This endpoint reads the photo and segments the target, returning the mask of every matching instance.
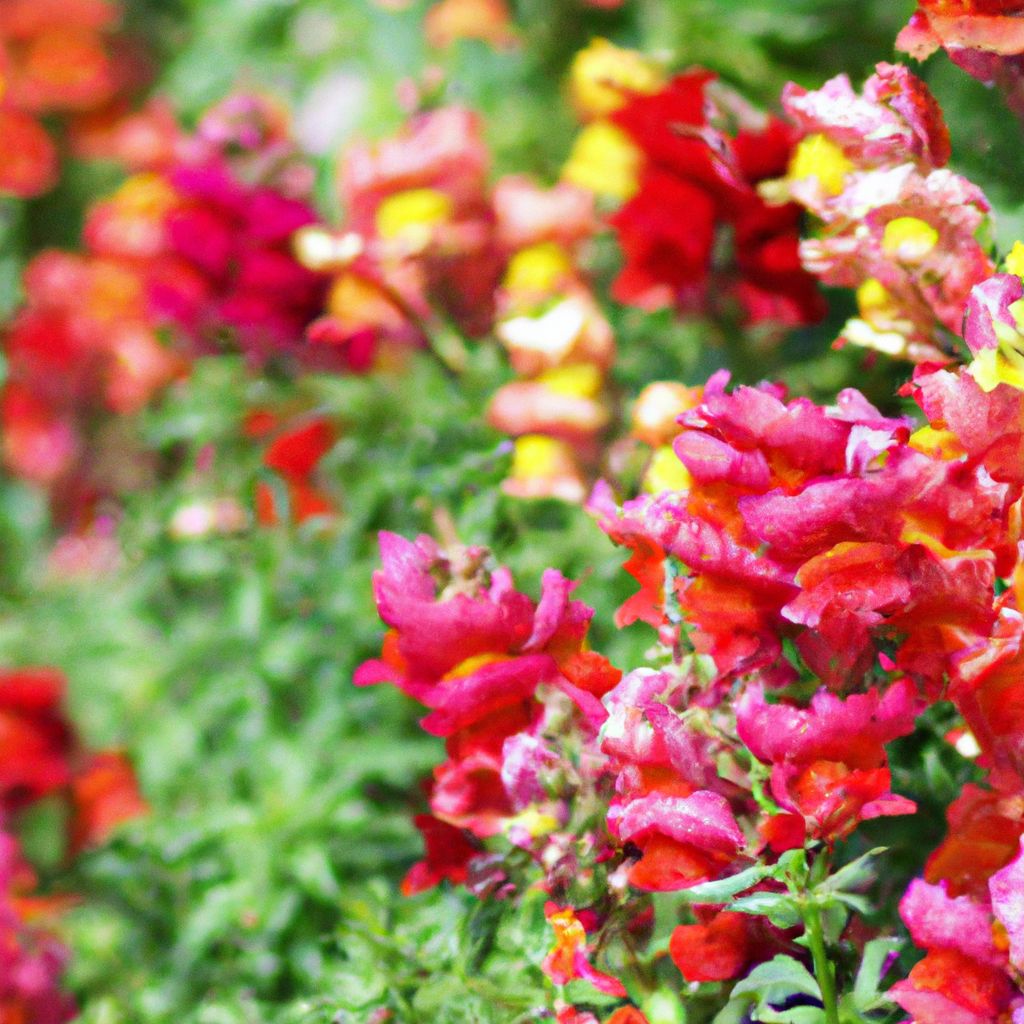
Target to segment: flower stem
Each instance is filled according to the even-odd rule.
[[[820,911],[817,905],[811,903],[804,908],[804,917],[807,940],[812,956],[814,971],[820,990],[824,1007],[826,1024],[839,1024],[839,1018],[833,966],[828,957],[825,944]]]

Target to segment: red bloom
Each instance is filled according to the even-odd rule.
[[[626,203],[610,221],[617,231],[625,259],[625,266],[613,285],[613,296],[620,301],[650,309],[676,304],[688,308],[699,307],[707,285],[711,252],[716,232],[716,208],[713,200],[700,186],[653,167],[645,174],[638,194]]]
[[[426,854],[425,859],[415,864],[406,875],[402,883],[402,894],[409,896],[433,887],[445,879],[457,885],[464,883],[468,875],[468,863],[480,850],[468,840],[466,832],[430,815],[424,814],[415,816],[414,823],[423,836]]]
[[[58,164],[56,148],[48,135],[39,123],[29,115],[17,110],[0,108],[0,147],[5,155],[0,165],[0,191],[22,198],[30,198],[47,191],[56,183]]]
[[[53,668],[8,670],[0,675],[0,749],[4,750],[0,764],[0,813],[18,808],[67,785],[71,777],[71,758],[75,743],[73,733],[62,708],[65,685],[64,677]]]
[[[73,809],[69,852],[73,855],[84,849],[104,843],[118,825],[145,814],[148,808],[140,793],[133,767],[125,755],[115,751],[104,751],[91,756],[83,768],[76,772],[71,784],[71,800]]]
[[[825,309],[813,278],[802,270],[798,255],[798,208],[792,205],[770,207],[756,194],[757,182],[784,173],[794,139],[784,123],[770,118],[764,127],[744,128],[732,139],[709,124],[706,87],[714,75],[700,70],[677,76],[659,93],[635,96],[611,117],[629,135],[646,157],[637,193],[612,217],[626,261],[612,291],[619,300],[650,309],[671,305],[685,311],[701,310],[720,291],[729,291],[739,300],[750,322],[768,321],[791,326],[819,320]],[[712,267],[712,253],[726,225],[732,230],[734,266],[719,272]]]
[[[638,888],[654,891],[672,891],[689,887],[718,876],[730,865],[745,842],[727,801],[718,793],[700,790],[687,797],[652,794],[639,797],[611,810],[608,822],[621,841],[631,843],[641,851],[641,858],[629,871],[629,882]]]
[[[919,1024],[948,1024],[951,1020],[961,1024],[996,1024],[1009,1008],[1014,993],[1010,980],[1002,970],[981,964],[956,950],[932,950],[911,971],[907,979],[894,985],[890,991],[894,999]]]
[[[79,114],[99,110],[134,83],[132,60],[118,49],[113,33],[119,19],[119,5],[107,0],[5,0],[0,7],[0,151],[5,155],[0,168],[0,192],[28,199],[52,188],[59,172],[57,150],[37,116],[48,114]]]
[[[613,996],[625,997],[628,993],[619,980],[594,968],[589,959],[584,927],[572,907],[560,908],[550,901],[545,907],[545,914],[555,934],[555,945],[542,964],[542,969],[556,985],[565,985],[577,979],[586,980],[600,991]]]
[[[267,448],[263,460],[265,466],[280,475],[287,490],[290,519],[297,524],[313,517],[333,514],[338,510],[331,498],[313,483],[312,478],[321,459],[334,444],[337,436],[333,427],[326,419],[316,418],[300,426],[288,429],[278,435]],[[261,482],[257,485],[256,502],[257,520],[264,525],[276,525],[279,521],[278,503],[274,491],[268,484]]]
[[[881,699],[874,690],[842,700],[820,690],[807,710],[783,704],[765,704],[761,686],[748,686],[737,706],[737,732],[758,759],[772,763],[772,794],[781,806],[805,819],[813,835],[831,842],[848,834],[859,821],[878,816],[911,813],[916,809],[913,802],[889,793],[890,775],[885,763],[884,742],[912,731],[918,705],[912,688],[906,681],[894,684]],[[798,833],[795,821],[775,819],[764,836],[773,848],[792,847],[791,830]]]
[[[1020,795],[985,789],[969,783],[947,810],[948,832],[944,840],[927,860],[924,876],[929,883],[947,882],[947,890],[951,896],[969,895],[982,899],[988,899],[989,878],[1013,860],[1018,851],[1020,837],[1024,832],[1024,802]]]
[[[431,867],[432,862],[446,864],[447,850],[467,851],[460,829],[482,839],[498,833],[520,808],[516,801],[537,790],[536,773],[543,767],[546,748],[527,731],[538,723],[544,706],[538,698],[538,688],[547,685],[567,695],[579,709],[581,729],[592,736],[606,716],[599,698],[618,681],[618,673],[600,656],[582,649],[592,611],[569,597],[573,584],[552,569],[544,574],[541,600],[536,603],[514,589],[509,572],[501,567],[486,573],[483,550],[470,548],[444,553],[427,536],[412,542],[393,534],[381,533],[383,567],[373,578],[380,617],[392,628],[384,642],[381,658],[364,663],[355,674],[357,686],[389,681],[431,709],[421,723],[428,732],[446,737],[448,759],[435,770],[430,792],[431,821],[444,822],[444,830],[427,832],[428,859],[415,869],[408,884],[423,888],[442,877],[463,880],[463,857],[454,871]],[[440,843],[437,851],[430,853],[431,835]]]
[[[919,0],[918,9],[898,37],[896,46],[921,60],[941,46],[949,50],[954,59],[962,58],[962,51],[975,51],[1004,57],[1024,53],[1024,5],[1018,0]]]
[[[743,914],[724,912],[715,915],[707,924],[680,925],[672,932],[669,948],[670,956],[687,982],[725,981],[738,977],[746,965],[750,956],[747,919]]]
[[[675,590],[698,651],[710,653],[723,674],[780,664],[781,638],[792,637],[809,666],[831,686],[871,667],[880,642],[902,634],[898,665],[938,690],[950,668],[950,656],[964,646],[964,635],[988,636],[993,619],[992,598],[996,570],[1009,572],[1016,554],[1005,529],[1020,485],[995,482],[977,461],[948,459],[910,444],[907,421],[884,418],[854,391],[843,391],[835,408],[824,409],[802,399],[784,404],[780,390],[767,385],[724,393],[724,377],[716,375],[705,388],[703,403],[683,416],[674,449],[693,482],[690,489],[635,499],[616,511],[606,491],[597,491],[591,504],[609,535],[640,551],[648,544],[680,561],[690,572],[677,576]],[[652,554],[644,554],[642,580],[657,583]],[[648,591],[654,614],[668,598]]]

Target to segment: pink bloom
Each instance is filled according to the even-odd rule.
[[[1023,839],[1021,853],[1003,869],[993,874],[989,882],[989,888],[994,914],[1005,929],[1010,941],[1009,958],[1018,971],[1024,970],[1024,841]]]

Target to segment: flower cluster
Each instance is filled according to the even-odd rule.
[[[461,107],[449,106],[414,114],[397,135],[373,145],[356,144],[345,153],[340,172],[342,199],[349,218],[339,234],[313,228],[299,234],[299,253],[309,266],[334,272],[325,315],[310,330],[312,340],[344,351],[354,369],[389,361],[397,347],[425,344],[455,329],[471,339],[496,332],[520,380],[498,391],[487,418],[498,429],[516,439],[514,465],[506,487],[513,494],[583,500],[588,472],[598,455],[598,439],[611,418],[603,381],[615,355],[612,334],[581,269],[581,247],[597,229],[591,194],[566,182],[545,190],[526,176],[508,175],[491,187],[488,181],[489,158],[477,116]],[[459,361],[458,351],[441,356]]]
[[[46,668],[29,668],[0,672],[0,743],[4,752],[0,770],[0,1019],[45,1024],[59,1024],[74,1017],[74,1007],[59,987],[67,953],[42,924],[44,919],[54,917],[67,902],[67,897],[37,895],[35,874],[23,858],[14,830],[21,812],[42,799],[60,797],[67,802],[69,824],[66,845],[69,856],[105,841],[115,827],[145,810],[129,761],[119,751],[90,752],[80,743],[62,708],[65,681],[58,671]]]
[[[138,78],[137,61],[116,36],[120,15],[120,5],[113,0],[7,0],[0,9],[0,142],[5,157],[0,165],[0,193],[27,199],[47,191],[57,182],[59,160],[57,146],[39,119],[55,113],[80,119],[107,109],[119,95]]]
[[[1000,581],[1018,576],[1017,515],[1024,485],[1020,461],[1024,394],[1002,383],[985,393],[969,371],[922,367],[910,388],[926,423],[883,415],[852,389],[825,408],[768,384],[726,391],[726,375],[714,375],[701,390],[656,386],[637,404],[637,432],[655,448],[648,493],[617,507],[606,484],[597,486],[589,506],[609,536],[633,552],[626,567],[642,588],[618,613],[619,626],[641,619],[659,631],[652,663],[623,675],[583,645],[591,610],[568,598],[572,584],[550,569],[537,605],[513,589],[505,570],[485,571],[487,552],[382,536],[384,567],[374,582],[378,608],[390,628],[382,658],[360,668],[357,683],[391,682],[430,708],[423,728],[446,739],[448,758],[430,781],[430,815],[419,819],[428,854],[407,879],[408,892],[448,879],[487,897],[510,898],[538,885],[547,895],[554,946],[541,968],[558,987],[579,981],[620,1000],[630,994],[630,955],[653,925],[647,893],[675,893],[691,919],[673,928],[668,952],[681,980],[695,985],[740,979],[773,958],[799,961],[810,954],[821,979],[814,900],[787,905],[788,892],[824,879],[844,840],[865,820],[916,813],[915,803],[893,791],[886,744],[913,731],[922,710],[950,699],[979,748],[988,786],[969,785],[949,810],[950,831],[904,899],[903,916],[926,957],[891,993],[918,1024],[936,1024],[954,1012],[993,1022],[1020,1006],[1024,733],[1017,703],[1023,619],[1016,584],[1002,592]]]
[[[151,163],[87,213],[84,254],[45,250],[32,261],[25,274],[26,304],[5,328],[4,345],[9,371],[0,402],[4,431],[4,461],[13,472],[50,490],[58,520],[77,529],[89,528],[101,499],[137,485],[138,468],[108,457],[105,449],[128,444],[117,418],[142,409],[171,382],[185,375],[193,358],[231,344],[258,366],[272,358],[298,360],[304,365],[338,365],[332,353],[315,350],[302,337],[321,307],[325,282],[294,259],[289,246],[294,231],[316,218],[307,200],[311,171],[296,159],[282,112],[263,98],[238,94],[208,112],[192,137],[169,125],[160,145],[142,147]]]
[[[584,647],[592,610],[569,597],[574,585],[554,569],[546,573],[539,603],[515,590],[507,568],[487,568],[488,552],[468,547],[445,552],[426,536],[413,542],[392,534],[381,534],[383,568],[375,576],[374,587],[379,613],[390,628],[381,659],[365,663],[356,673],[356,685],[391,682],[430,710],[421,725],[430,733],[445,738],[448,760],[436,769],[429,790],[431,817],[417,820],[427,840],[428,859],[415,867],[406,880],[407,891],[416,891],[445,878],[465,882],[471,858],[479,852],[479,841],[511,829],[524,845],[558,827],[558,817],[571,811],[568,805],[542,811],[533,806],[545,787],[539,773],[558,770],[564,760],[544,741],[547,730],[556,729],[593,736],[607,715],[599,700],[620,677],[604,658]]]
[[[911,883],[899,909],[915,943],[928,953],[892,991],[897,1002],[923,1024],[946,1019],[951,1012],[983,1022],[1022,1012],[1024,997],[1019,987],[1024,958],[1020,940],[1024,923],[1021,838],[1024,833],[1024,726],[1018,710],[1021,624],[1018,556],[1004,573],[1014,584],[992,603],[992,623],[980,636],[962,635],[950,663],[948,695],[962,717],[973,754],[986,773],[985,785],[969,784],[947,810],[948,834],[926,863],[924,877]],[[993,481],[1021,487],[1021,393],[1005,384],[994,384],[984,392],[971,374],[964,370],[919,373],[913,384],[918,402],[939,429],[932,443],[946,460],[981,465]]]
[[[812,277],[801,268],[798,253],[799,208],[793,204],[770,205],[758,194],[757,185],[785,171],[796,136],[780,119],[759,113],[703,70],[690,71],[666,80],[661,70],[638,55],[599,40],[577,58],[574,82],[578,110],[591,121],[577,140],[565,170],[566,178],[625,201],[610,220],[626,262],[612,289],[615,299],[650,310],[667,306],[688,313],[707,311],[722,316],[738,308],[746,325],[767,323],[787,327],[813,323],[824,314],[823,300]],[[731,244],[731,255],[723,256],[724,242]]]
[[[979,237],[988,220],[989,204],[979,188],[945,167],[950,155],[949,136],[938,105],[926,86],[901,65],[880,64],[858,96],[846,75],[839,75],[814,92],[791,84],[783,93],[783,106],[804,135],[792,158],[783,187],[772,185],[768,192],[797,200],[821,222],[817,236],[800,243],[802,264],[827,284],[856,289],[860,315],[847,323],[840,339],[914,361],[948,358],[970,289],[990,275],[994,268]]]
[[[494,217],[487,191],[489,160],[478,116],[463,107],[450,106],[413,114],[397,135],[374,144],[355,143],[344,152],[339,171],[341,199],[348,216],[343,229],[335,234],[316,228],[299,235],[299,254],[308,267],[334,271],[324,317],[312,326],[312,340],[347,352],[360,369],[372,363],[375,345],[425,345],[433,319],[450,320],[472,338],[490,330],[494,309],[494,295],[503,265],[494,239]]]
[[[592,237],[596,227],[592,195],[568,182],[543,191],[526,178],[510,176],[500,180],[494,192],[498,236],[504,251],[510,254],[498,296],[498,315],[495,329],[520,379],[498,390],[487,415],[493,426],[516,438],[512,472],[505,489],[520,496],[553,496],[581,502],[600,451],[599,440],[613,417],[605,380],[616,355],[613,332],[580,268],[580,248]]]

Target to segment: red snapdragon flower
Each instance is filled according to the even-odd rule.
[[[750,958],[750,940],[748,936],[748,918],[744,915],[726,911],[713,914],[707,922],[679,926],[673,931],[669,946],[670,956],[684,978],[689,982],[725,981],[740,976]]]
[[[84,237],[93,253],[125,262],[139,277],[152,323],[171,326],[181,345],[194,352],[206,352],[220,344],[225,331],[233,332],[233,340],[257,364],[282,355],[315,360],[326,355],[303,344],[303,334],[322,307],[326,286],[324,278],[303,266],[290,251],[293,234],[314,222],[317,217],[308,200],[310,170],[297,159],[285,117],[277,106],[262,96],[240,94],[231,96],[205,114],[193,136],[180,138],[165,165],[129,179],[113,196],[90,210]]]
[[[782,637],[791,636],[810,666],[834,686],[868,669],[886,637],[903,636],[898,662],[921,681],[940,686],[951,653],[963,646],[963,630],[986,636],[993,620],[992,599],[996,570],[1008,572],[1016,557],[1005,528],[1020,486],[995,482],[977,460],[949,460],[920,450],[911,441],[908,421],[884,418],[855,391],[843,391],[836,406],[827,410],[802,399],[784,404],[781,391],[767,385],[724,393],[724,376],[709,380],[702,404],[681,418],[682,429],[673,447],[694,482],[688,489],[635,499],[616,512],[607,491],[598,490],[592,504],[607,532],[635,549],[653,547],[678,559],[688,572],[676,578],[674,589],[698,649],[712,654],[721,672],[733,673],[777,664]]]
[[[131,765],[124,755],[115,751],[93,752],[85,750],[67,717],[64,705],[66,680],[57,669],[39,667],[0,671],[0,747],[4,755],[0,763],[0,825],[8,815],[54,793],[66,796],[71,814],[69,825],[69,852],[73,854],[84,848],[102,843],[116,826],[146,811]]]
[[[1024,859],[1019,854],[1009,865],[989,876],[987,888],[974,895],[950,896],[945,880],[933,885],[919,879],[912,882],[900,904],[900,912],[916,945],[927,950],[926,956],[891,991],[894,1000],[921,1024],[939,1024],[952,1018],[982,1024],[1017,1016],[1024,1011],[1024,998],[1013,978],[1024,962],[1020,941],[1024,910],[1021,868]]]
[[[0,747],[5,752],[0,764],[0,817],[69,784],[72,773],[72,756],[75,746],[74,734],[64,714],[63,705],[65,681],[60,672],[50,668],[8,670],[0,676]]]
[[[336,433],[332,424],[324,418],[314,418],[305,423],[287,428],[275,436],[264,453],[263,464],[280,477],[287,489],[288,505],[291,520],[298,524],[317,516],[330,516],[338,510],[332,498],[315,483],[314,476],[319,462],[335,443]],[[256,512],[258,521],[264,525],[276,525],[280,519],[273,487],[261,480],[257,485],[256,498]],[[251,424],[256,422],[255,416],[250,418]]]
[[[823,690],[818,692],[807,709],[781,704],[766,704],[762,686],[748,685],[737,703],[736,714],[737,734],[758,760],[772,765],[771,790],[776,801],[788,812],[783,821],[770,818],[761,832],[775,851],[804,844],[808,835],[831,843],[846,836],[860,821],[875,817],[912,813],[917,809],[911,800],[891,794],[884,743],[912,731],[919,706],[912,684],[903,680],[892,685],[882,696],[875,689],[841,699]]]
[[[659,93],[634,96],[611,117],[641,150],[645,158],[637,192],[612,218],[626,262],[612,292],[621,301],[647,308],[673,306],[685,312],[703,309],[717,291],[732,294],[740,303],[750,324],[766,321],[792,326],[814,322],[824,314],[823,301],[812,278],[801,268],[798,253],[798,209],[795,205],[769,206],[756,192],[758,182],[784,173],[795,137],[787,126],[772,117],[743,128],[732,138],[710,124],[708,86],[715,76],[703,70],[675,76]],[[712,254],[725,228],[732,232],[735,265],[720,269],[713,266]]]
[[[588,954],[585,929],[572,907],[561,908],[550,901],[545,907],[545,915],[555,934],[555,945],[543,962],[542,969],[556,985],[565,985],[574,980],[581,979],[588,982],[601,992],[612,996],[625,997],[628,992],[619,980],[597,969],[592,965]]]
[[[70,824],[69,853],[73,856],[81,851],[105,843],[117,826],[147,813],[148,806],[141,795],[133,766],[125,754],[118,751],[108,750],[89,755],[71,780],[71,792],[72,818]]]
[[[427,732],[445,737],[448,759],[436,768],[429,789],[431,816],[421,821],[429,856],[406,877],[406,888],[416,891],[443,878],[463,881],[466,858],[477,850],[471,839],[495,835],[516,812],[517,795],[532,785],[527,765],[518,783],[509,747],[540,723],[544,707],[538,696],[542,686],[561,692],[578,708],[580,729],[592,736],[607,715],[599,698],[616,684],[620,675],[601,657],[583,649],[592,610],[569,596],[574,585],[554,570],[546,571],[539,603],[516,590],[507,568],[484,569],[484,551],[470,548],[446,554],[427,536],[412,542],[393,534],[380,534],[383,568],[373,576],[378,612],[390,629],[380,658],[366,662],[355,673],[356,686],[390,682],[430,709],[421,724]],[[528,761],[545,755],[540,751],[524,753]],[[466,830],[461,840],[452,829]]]
[[[493,322],[495,292],[504,263],[494,238],[494,218],[486,183],[489,159],[478,116],[463,107],[449,106],[414,115],[398,134],[375,144],[352,145],[345,153],[339,172],[341,197],[347,212],[346,230],[361,238],[362,260],[369,277],[380,277],[408,311],[420,311],[436,304],[473,337],[484,333]]]
[[[919,0],[918,9],[897,41],[897,46],[921,60],[939,47],[975,49],[1006,56],[1024,52],[1024,25],[1021,18],[1024,13],[1024,4],[1017,0]]]
[[[38,118],[55,114],[74,120],[106,108],[137,82],[137,63],[117,33],[121,16],[121,6],[114,0],[6,0],[0,9],[0,149],[5,154],[0,170],[0,192],[28,199],[51,189],[59,174],[58,149]]]

